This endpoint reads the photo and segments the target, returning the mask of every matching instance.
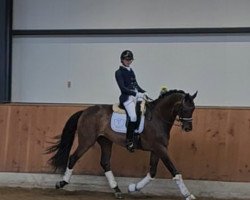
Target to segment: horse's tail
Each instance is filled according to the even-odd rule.
[[[65,171],[65,170],[67,166],[69,156],[73,143],[74,140],[77,127],[78,120],[80,117],[83,111],[78,111],[71,116],[66,123],[63,129],[61,136],[60,135],[55,138],[55,139],[59,140],[46,150],[47,154],[51,153],[56,152],[49,160],[50,165],[56,170]]]

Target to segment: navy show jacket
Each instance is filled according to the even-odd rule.
[[[123,103],[127,100],[130,95],[135,96],[136,96],[136,90],[139,92],[144,93],[145,91],[138,85],[134,71],[132,69],[128,70],[124,67],[120,66],[118,70],[116,70],[115,75],[116,80],[121,92],[121,94],[119,98],[120,104],[123,105]]]

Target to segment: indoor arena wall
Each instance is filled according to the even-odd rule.
[[[169,153],[177,167],[186,179],[201,180],[232,181],[237,181],[250,182],[250,158],[247,151],[250,143],[250,114],[249,109],[197,107],[194,113],[193,126],[193,131],[189,133],[182,132],[179,126],[173,126],[169,147]],[[49,173],[54,172],[48,164],[48,160],[51,155],[44,154],[46,149],[50,144],[55,136],[60,134],[66,121],[71,114],[82,109],[86,109],[89,105],[51,104],[2,104],[0,107],[0,128],[1,132],[0,137],[0,172],[7,172]],[[149,164],[149,152],[136,151],[134,154],[128,153],[126,149],[113,145],[112,166],[114,174],[118,176],[135,177],[141,177],[147,173]],[[104,175],[100,165],[100,149],[97,143],[82,157],[76,166],[75,174],[100,175]],[[171,178],[170,174],[160,161],[158,169],[157,177],[164,178]],[[74,149],[77,143],[77,138],[73,148]]]

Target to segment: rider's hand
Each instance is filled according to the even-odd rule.
[[[137,92],[136,96],[137,100],[139,98],[144,98],[144,93]]]

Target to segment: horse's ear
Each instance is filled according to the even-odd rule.
[[[197,95],[198,91],[197,91],[192,95],[192,99],[194,99]]]
[[[190,99],[190,94],[188,93],[184,95],[186,96],[184,98],[185,102],[189,101]]]

